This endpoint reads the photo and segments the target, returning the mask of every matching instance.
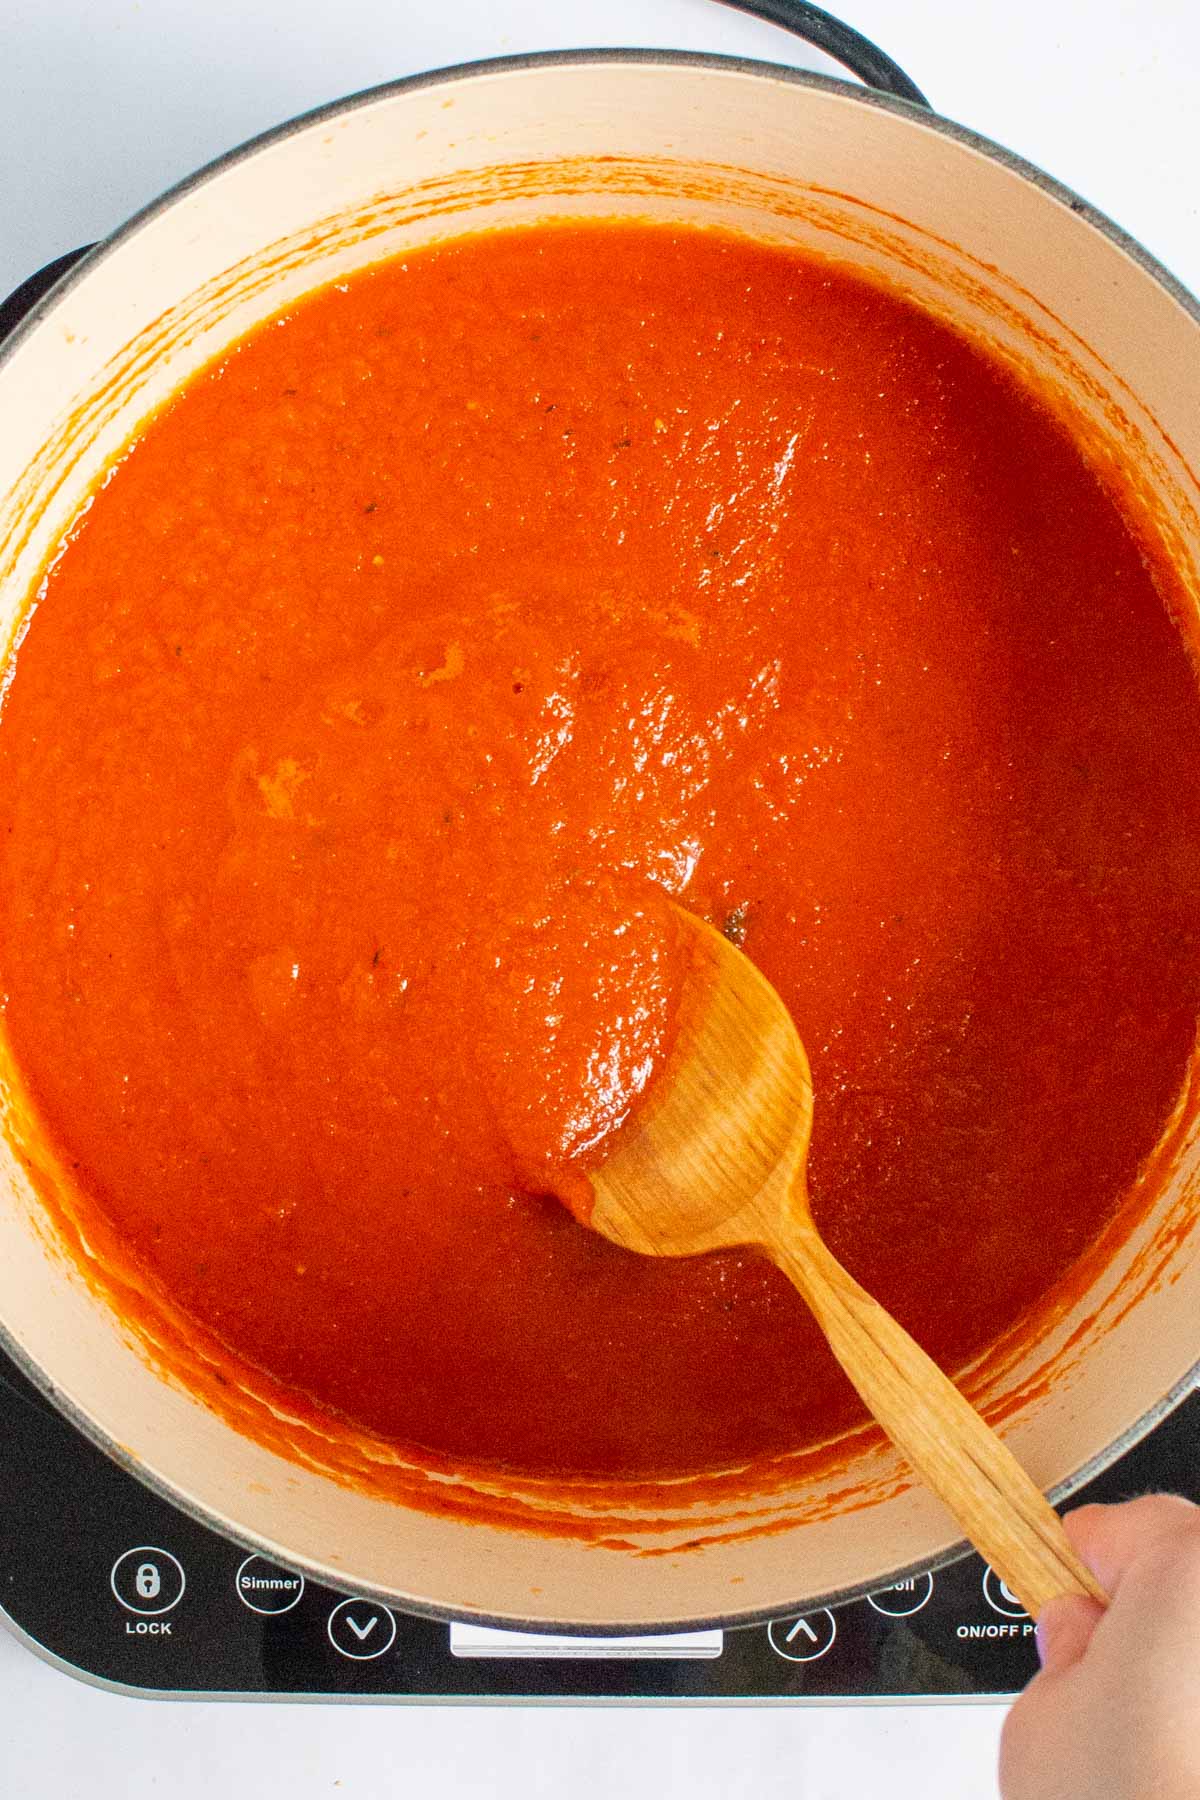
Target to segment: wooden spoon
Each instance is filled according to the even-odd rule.
[[[748,958],[712,927],[677,908],[687,962],[676,1041],[669,1064],[629,1123],[616,1134],[608,1159],[588,1172],[591,1204],[575,1208],[593,1228],[624,1248],[652,1255],[685,1256],[730,1247],[757,1247],[788,1275],[811,1309],[838,1360],[873,1415],[1031,1616],[1056,1594],[1084,1594],[1107,1605],[1107,1597],[1072,1549],[1054,1510],[1009,1451],[944,1374],[885,1310],[854,1281],[823,1243],[811,1215],[805,1183],[813,1104],[809,1066],[799,1035],[781,998]]]

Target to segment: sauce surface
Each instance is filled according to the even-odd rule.
[[[483,236],[407,257],[311,299],[192,384],[112,474],[52,571],[19,653],[0,725],[0,990],[12,1053],[64,1169],[144,1271],[205,1332],[332,1418],[472,1464],[612,1477],[697,1472],[796,1449],[856,1417],[858,1406],[785,1278],[750,1256],[657,1264],[613,1249],[546,1195],[554,1171],[596,1154],[644,1089],[669,1039],[676,975],[664,894],[678,897],[740,940],[790,1004],[814,1066],[813,1208],[833,1250],[947,1367],[983,1349],[1048,1291],[1117,1211],[1179,1093],[1200,1010],[1200,703],[1192,670],[1139,543],[1063,428],[1005,372],[902,299],[785,252],[699,231],[582,224]]]

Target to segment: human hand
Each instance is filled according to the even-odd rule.
[[[1063,1520],[1073,1545],[1112,1598],[1108,1610],[1083,1597],[1063,1596],[1046,1604],[1037,1626],[1042,1668],[1011,1710],[1001,1740],[1000,1785],[1003,1800],[1200,1800],[1200,1508],[1175,1496],[1155,1495],[1114,1506],[1086,1505]]]

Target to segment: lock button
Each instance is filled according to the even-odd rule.
[[[110,1582],[114,1596],[126,1610],[143,1615],[159,1615],[172,1610],[183,1596],[186,1580],[182,1564],[170,1552],[154,1546],[140,1546],[122,1553],[112,1568]]]

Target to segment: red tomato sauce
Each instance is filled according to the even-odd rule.
[[[259,331],[156,418],[81,519],[31,619],[0,720],[0,990],[16,1065],[83,1208],[103,1214],[142,1271],[206,1333],[322,1415],[471,1463],[610,1477],[701,1471],[796,1449],[857,1416],[856,1403],[784,1277],[749,1254],[655,1263],[611,1248],[546,1195],[555,1171],[597,1153],[643,1091],[668,1041],[676,976],[662,897],[675,896],[740,939],[790,1004],[814,1066],[813,1208],[833,1250],[948,1368],[979,1352],[1049,1292],[1121,1206],[1179,1094],[1200,1010],[1200,700],[1153,561],[1062,425],[1007,372],[900,298],[781,250],[687,229],[576,225],[480,236],[380,266]]]

